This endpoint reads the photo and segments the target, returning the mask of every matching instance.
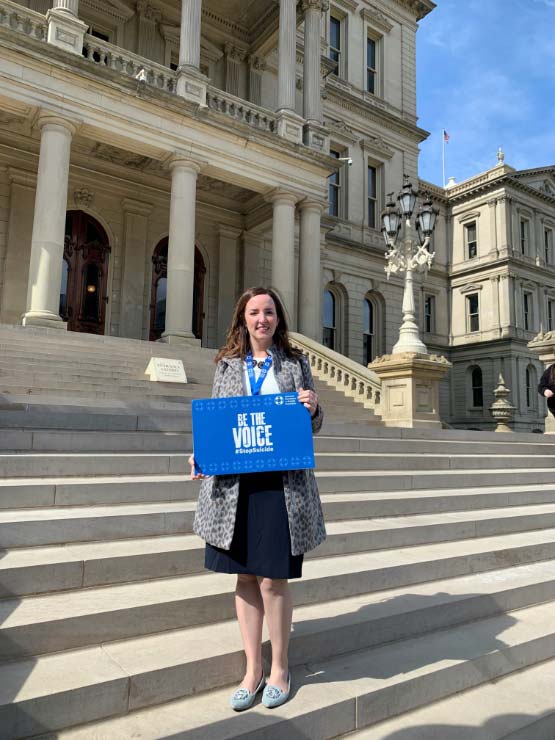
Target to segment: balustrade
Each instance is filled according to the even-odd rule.
[[[33,38],[40,40],[45,40],[47,35],[47,24],[45,16],[41,14],[23,7],[9,0],[2,0],[0,3],[0,25]]]

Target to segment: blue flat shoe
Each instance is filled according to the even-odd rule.
[[[266,685],[263,693],[262,700],[263,705],[268,708],[275,708],[285,703],[289,699],[291,687],[291,674],[289,671],[288,676],[288,687],[286,691],[283,691],[276,686],[272,685]]]
[[[261,691],[265,684],[265,679],[263,672],[260,682],[255,691],[251,693],[248,689],[240,688],[230,697],[230,704],[233,710],[238,711],[242,711],[250,708],[254,703],[257,694]]]

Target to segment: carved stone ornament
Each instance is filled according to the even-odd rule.
[[[248,63],[251,68],[258,71],[264,71],[266,68],[266,64],[264,58],[260,56],[256,55],[252,55],[248,57]]]
[[[228,59],[238,63],[243,62],[246,56],[245,51],[228,42],[224,47],[225,53]]]
[[[390,362],[395,362],[401,360],[423,360],[444,365],[450,365],[451,364],[444,356],[435,354],[429,354],[410,352],[402,352],[393,354],[378,356],[370,365],[377,365]]]
[[[326,13],[329,8],[329,0],[303,0],[301,5],[303,13],[311,9],[316,9]]]
[[[162,19],[162,15],[161,11],[157,8],[153,7],[147,0],[138,0],[137,5],[137,13],[147,20],[155,22],[160,22]]]
[[[77,206],[82,207],[90,207],[94,201],[94,193],[86,188],[81,188],[74,191],[74,201]]]
[[[130,152],[105,144],[100,143],[95,146],[92,152],[93,155],[102,160],[110,162],[114,164],[130,167],[134,169],[142,170],[150,164],[152,160],[148,157]]]

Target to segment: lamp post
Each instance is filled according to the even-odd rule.
[[[405,174],[403,187],[398,196],[396,205],[393,199],[393,193],[388,195],[389,199],[381,215],[383,226],[382,232],[388,249],[385,255],[388,264],[384,267],[388,280],[391,274],[405,273],[402,309],[403,320],[399,333],[399,338],[392,351],[393,354],[408,352],[427,354],[427,349],[420,338],[418,326],[415,320],[415,307],[413,285],[413,273],[426,271],[431,265],[434,255],[428,249],[439,211],[432,207],[432,201],[428,195],[415,217],[413,226],[412,217],[418,196]]]

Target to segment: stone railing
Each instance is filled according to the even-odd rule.
[[[292,345],[308,355],[313,375],[361,404],[366,408],[374,410],[378,415],[381,396],[381,382],[377,375],[372,371],[342,355],[296,332],[289,332]]]
[[[260,130],[269,131],[274,132],[276,116],[271,112],[263,108],[209,85],[207,91],[207,104],[209,109],[223,114],[235,120],[249,125]]]
[[[84,38],[83,54],[86,59],[94,64],[103,66],[126,75],[137,80],[137,84],[143,84],[169,92],[174,92],[176,83],[176,72],[164,66],[137,55],[124,49],[86,34]]]
[[[47,24],[45,16],[37,12],[28,9],[10,0],[0,0],[0,26],[6,27],[14,31],[22,33],[30,37],[40,40],[45,40],[47,36]]]

